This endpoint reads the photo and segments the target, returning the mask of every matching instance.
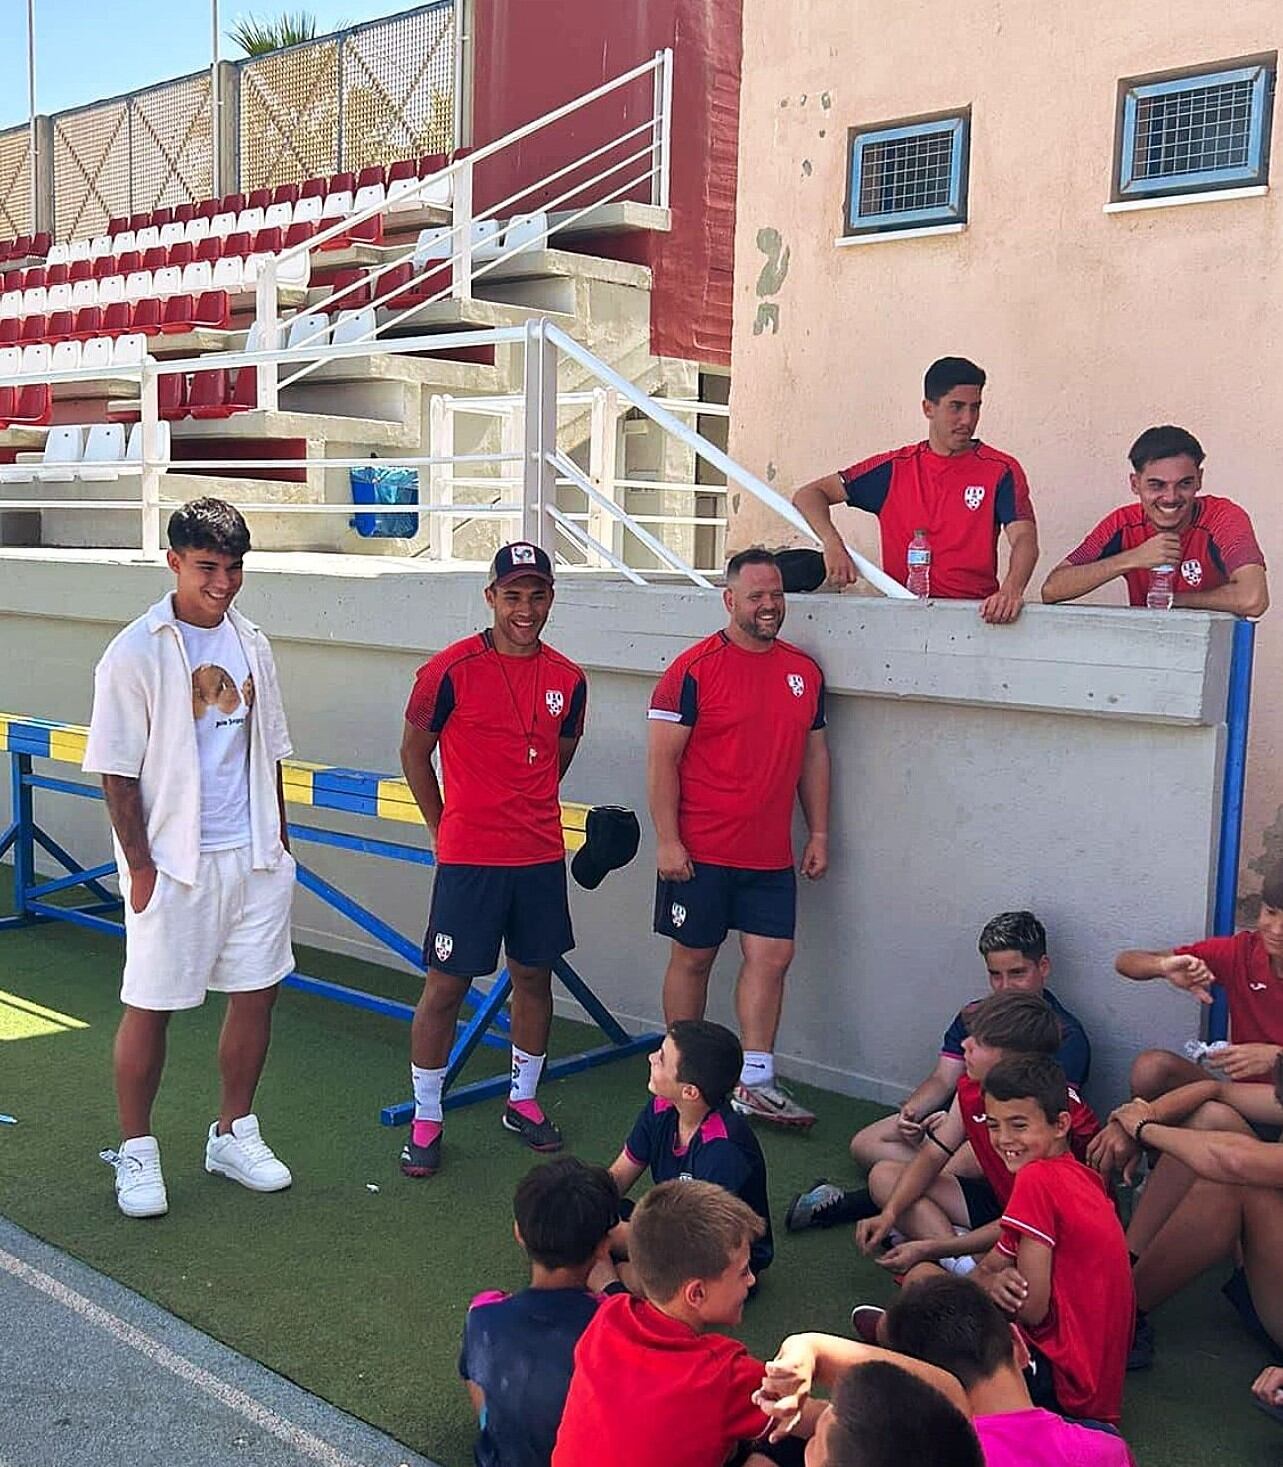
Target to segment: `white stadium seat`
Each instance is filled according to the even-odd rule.
[[[502,252],[500,245],[501,221],[493,219],[473,220],[472,227],[472,249],[474,259],[479,260],[494,258]]]
[[[418,209],[423,201],[416,195],[420,182],[417,178],[403,178],[394,180],[388,185],[386,196],[386,206],[390,212],[403,212]]]
[[[292,206],[287,200],[268,206],[264,212],[263,219],[263,228],[280,228],[284,232],[292,222],[293,212]]]
[[[119,275],[111,275],[98,281],[98,305],[103,307],[126,299],[126,285],[125,278]]]
[[[96,259],[113,254],[111,236],[105,234],[93,237],[90,243],[90,259]]]
[[[244,260],[238,256],[222,257],[214,263],[212,275],[212,288],[226,290],[233,293],[240,293],[244,288]]]
[[[209,233],[211,237],[223,238],[235,231],[236,221],[236,215],[225,211],[214,216],[209,225]]]
[[[18,317],[22,315],[23,292],[19,291],[7,291],[0,294],[0,319]]]
[[[130,431],[125,457],[125,465],[142,465],[142,438],[143,426],[140,420],[133,425]],[[164,419],[157,423],[157,462],[163,466],[169,462],[171,449],[171,424]]]
[[[159,246],[169,249],[175,244],[183,242],[185,237],[185,227],[183,223],[175,221],[161,227],[159,234]]]
[[[92,248],[90,239],[83,238],[71,242],[69,249],[69,262],[74,263],[89,260],[93,257],[91,252]]]
[[[81,368],[85,370],[89,369],[100,370],[105,373],[110,370],[113,345],[112,337],[94,337],[84,342],[81,354]]]
[[[256,207],[242,209],[237,217],[236,226],[236,232],[248,232],[251,236],[264,227],[264,208]]]
[[[72,287],[71,294],[71,309],[78,310],[84,307],[95,306],[99,303],[99,282],[93,279],[89,279],[76,282]]]
[[[131,251],[137,249],[135,233],[130,230],[125,230],[111,238],[111,254],[118,255],[126,251]]]
[[[47,287],[46,308],[48,312],[67,310],[71,309],[72,301],[72,287],[68,282]]]
[[[342,310],[333,328],[332,344],[337,345],[360,342],[373,339],[377,330],[377,321],[375,310],[371,307]]]
[[[322,217],[323,207],[323,199],[313,196],[297,199],[293,207],[291,223],[307,222],[319,223]]]
[[[44,314],[47,307],[47,289],[41,285],[24,291],[22,295],[22,303],[21,314],[25,316]]]
[[[422,229],[418,234],[412,260],[416,269],[420,269],[430,261],[449,259],[452,254],[452,229],[448,226],[439,226]]]
[[[182,268],[182,276],[181,287],[182,293],[194,295],[213,288],[213,266],[211,262],[202,260],[190,263]]]
[[[126,277],[124,287],[124,298],[132,304],[153,295],[152,275],[150,271],[140,270],[131,273]]]
[[[143,333],[128,333],[116,338],[111,346],[110,364],[113,369],[140,365],[145,361],[147,338]]]
[[[51,360],[52,369],[56,372],[77,370],[81,367],[83,343],[78,340],[63,340],[54,344]]]
[[[78,476],[85,481],[108,482],[118,479],[125,452],[125,434],[124,425],[119,423],[97,423],[89,427]]]
[[[182,268],[174,266],[167,266],[155,271],[152,277],[151,294],[161,298],[165,298],[182,292]]]
[[[84,441],[82,428],[73,424],[49,427],[45,442],[41,464],[37,471],[37,476],[40,480],[50,482],[74,482],[76,475],[73,465],[78,464],[83,455]]]
[[[357,214],[362,214],[367,210],[377,208],[382,210],[386,201],[386,188],[381,182],[360,187],[355,194],[351,212]]]
[[[204,217],[197,217],[187,221],[184,227],[183,239],[194,246],[210,236],[210,220]]]
[[[48,373],[51,369],[52,346],[47,343],[32,343],[22,348],[20,371],[23,376],[38,376]]]
[[[329,318],[323,313],[302,313],[295,317],[291,323],[286,344],[287,349],[310,347],[321,348],[327,343],[330,327]]]
[[[504,230],[502,254],[511,258],[521,252],[545,248],[550,228],[550,219],[546,210],[512,216]]]
[[[322,210],[321,219],[332,222],[345,217],[351,213],[353,208],[353,195],[351,190],[335,190],[326,196]]]
[[[46,265],[50,266],[69,263],[70,257],[70,244],[60,242],[51,245],[46,259]]]
[[[450,207],[453,195],[453,175],[438,176],[419,181],[424,185],[418,204],[439,207]]]
[[[161,243],[159,227],[154,226],[147,226],[137,231],[135,239],[135,248],[140,252],[159,247]]]

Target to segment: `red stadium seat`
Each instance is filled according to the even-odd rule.
[[[234,231],[227,235],[223,241],[222,255],[226,256],[233,255],[248,256],[251,252],[251,242],[249,233],[244,231]]]
[[[267,188],[255,188],[248,193],[246,207],[253,208],[266,208],[273,202],[272,191]]]
[[[158,297],[148,297],[134,303],[130,319],[130,328],[132,332],[151,336],[160,335],[163,303]]]
[[[135,232],[150,225],[150,214],[146,211],[134,212],[129,216],[127,228]]]
[[[382,244],[384,219],[382,214],[378,214],[357,223],[348,230],[346,238],[349,243]],[[334,247],[330,245],[322,248]]]
[[[166,262],[168,266],[181,268],[193,262],[195,255],[195,246],[187,241],[180,241],[170,246]]]
[[[142,270],[141,254],[136,250],[126,250],[114,256],[115,263],[114,267],[110,273],[125,276]]]
[[[258,254],[276,254],[282,250],[282,230],[278,227],[259,229],[254,235],[251,253]]]
[[[445,153],[436,153],[421,156],[418,162],[418,177],[422,179],[438,172],[446,166],[447,159]]]
[[[20,343],[24,345],[43,342],[46,338],[46,319],[44,315],[33,315],[23,318],[21,325],[19,337]]]
[[[46,330],[46,340],[53,343],[74,337],[75,314],[70,310],[58,310],[51,313],[48,318]]]
[[[108,254],[91,261],[93,279],[100,280],[118,273],[115,256]]]
[[[164,303],[160,324],[161,332],[167,334],[179,334],[192,330],[194,323],[194,300],[192,296],[183,294],[168,297]]]
[[[69,282],[69,266],[65,262],[46,267],[46,284],[51,286]]]
[[[212,264],[217,262],[222,256],[224,252],[224,241],[218,237],[210,236],[198,242],[194,256],[197,261],[206,261]]]
[[[235,408],[230,399],[228,374],[226,369],[218,368],[193,372],[188,397],[188,413],[192,418],[200,420],[216,420],[230,417]]]
[[[334,174],[329,178],[326,192],[329,193],[346,191],[355,192],[356,185],[354,172],[348,171],[342,171]]]
[[[361,169],[357,175],[355,184],[357,188],[378,184],[386,185],[387,179],[385,170],[382,165],[370,165]]]
[[[300,198],[317,197],[324,198],[326,193],[326,178],[310,178],[303,181],[300,191]]]
[[[20,291],[24,289],[25,269],[12,269],[4,272],[3,279],[3,290],[8,291]]]
[[[160,206],[152,211],[151,220],[151,225],[160,229],[174,221],[174,211],[172,206]]]
[[[32,240],[30,235],[18,235],[14,240],[11,247],[9,258],[17,260],[27,258],[31,253]]]
[[[0,347],[19,345],[20,327],[21,323],[17,316],[0,318]]]
[[[247,206],[244,192],[233,192],[225,195],[221,200],[219,212],[238,214]]]
[[[388,166],[387,175],[388,184],[403,179],[413,179],[417,177],[417,161],[413,159],[400,159]]]
[[[116,336],[130,333],[132,329],[133,306],[129,301],[110,302],[106,307],[101,309],[101,332],[95,330],[92,334],[101,334],[109,336]]]
[[[48,283],[46,267],[36,266],[25,270],[23,289],[32,289],[44,286]]]
[[[13,387],[1,387],[0,392],[0,430],[8,427],[12,421],[15,408],[17,389]]]
[[[291,224],[284,236],[283,245],[286,250],[311,239],[317,232],[317,225],[312,221],[305,220]]]
[[[157,377],[158,413],[161,419],[171,421],[187,416],[187,391],[185,374],[169,372]],[[110,421],[131,423],[140,420],[140,408],[136,405],[130,405],[117,410],[109,410],[107,416]]]
[[[149,271],[154,271],[165,267],[168,263],[168,250],[161,246],[153,246],[143,252],[140,268]]]
[[[220,199],[207,199],[200,202],[196,209],[196,217],[212,219],[220,212]]]
[[[276,186],[272,193],[271,203],[288,202],[292,204],[297,201],[300,194],[300,185],[296,182],[288,182]]]
[[[209,290],[201,293],[195,304],[192,321],[192,326],[219,330],[226,329],[230,323],[230,300],[227,290]]]
[[[349,286],[355,287],[343,296],[328,309],[335,310],[357,309],[369,306],[372,296],[367,269],[357,267],[337,271],[330,283],[331,292],[335,294]],[[384,276],[376,283],[382,292]]]
[[[93,278],[93,261],[86,259],[79,259],[70,262],[68,278],[69,282],[73,284]]]
[[[49,231],[40,231],[32,236],[28,246],[28,252],[32,255],[43,257],[47,255],[52,245],[52,237]]]
[[[122,232],[129,228],[129,221],[127,216],[116,216],[109,219],[107,230],[108,235],[113,236]]]
[[[397,292],[386,303],[393,311],[402,311],[426,304],[444,288],[449,286],[452,276],[451,262],[442,262],[440,266],[410,283],[414,273],[414,267],[410,262],[394,267],[381,278],[379,294],[396,288]]]
[[[246,366],[238,370],[230,403],[232,412],[256,410],[258,405],[257,386],[257,372],[255,368]]]
[[[52,386],[47,383],[29,383],[18,389],[10,423],[28,426],[47,426],[52,422],[53,404]]]
[[[103,322],[103,309],[96,306],[81,307],[76,313],[73,331],[73,338],[84,341],[96,336],[111,333],[105,329]],[[128,328],[128,309],[124,302],[117,303],[126,309],[126,319],[124,329]],[[107,309],[109,314],[113,306],[109,305]]]
[[[173,222],[185,224],[196,216],[196,205],[190,201],[175,206],[173,218]]]

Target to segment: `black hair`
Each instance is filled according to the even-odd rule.
[[[979,936],[978,947],[980,954],[985,957],[998,951],[1016,951],[1029,960],[1040,961],[1047,953],[1047,937],[1044,925],[1031,911],[1019,910],[999,914],[986,923]]]
[[[1134,471],[1139,475],[1149,463],[1158,460],[1186,455],[1192,458],[1196,466],[1201,466],[1205,456],[1203,448],[1195,436],[1183,428],[1169,424],[1149,428],[1140,434],[1131,447],[1128,456]]]
[[[964,1010],[964,1018],[970,1034],[986,1047],[1004,1050],[1014,1054],[1055,1054],[1063,1041],[1059,1020],[1042,995],[1015,991],[995,993]]]
[[[215,498],[205,497],[184,504],[171,515],[167,529],[169,547],[176,551],[191,549],[211,551],[241,559],[250,549],[250,534],[244,518],[234,506]]]
[[[1054,1124],[1058,1117],[1069,1110],[1068,1082],[1064,1070],[1054,1057],[1041,1054],[1020,1054],[1001,1060],[987,1075],[982,1088],[987,1098],[1001,1102],[1030,1099],[1036,1102],[1048,1121]]]
[[[958,1379],[966,1391],[994,1376],[1002,1367],[1014,1364],[1014,1349],[1010,1322],[994,1302],[970,1279],[942,1274],[900,1291],[885,1318],[886,1336],[890,1349],[939,1367]]]
[[[1261,897],[1263,903],[1275,909],[1283,908],[1283,861],[1279,861],[1269,868],[1264,875]]]
[[[743,1065],[743,1053],[739,1038],[725,1026],[707,1020],[679,1020],[669,1026],[668,1032],[678,1053],[677,1077],[680,1082],[696,1086],[702,1098],[712,1111],[723,1104],[738,1081]]]
[[[566,1156],[538,1166],[526,1174],[518,1184],[514,1199],[514,1215],[527,1254],[534,1262],[550,1269],[574,1267],[589,1262],[604,1237],[619,1222],[619,1193],[609,1170]]]
[[[933,402],[938,402],[955,387],[965,385],[983,388],[987,381],[985,370],[966,358],[948,356],[939,359],[932,363],[925,373],[923,388],[924,398]]]
[[[749,547],[731,556],[726,566],[725,578],[728,582],[734,580],[743,568],[750,565],[768,565],[778,569],[779,568],[775,553],[762,546],[758,545]]]
[[[830,1401],[833,1417],[826,1436],[828,1467],[948,1467],[985,1467],[980,1443],[970,1422],[945,1396],[923,1380],[895,1364],[878,1360],[848,1368],[839,1378]]]

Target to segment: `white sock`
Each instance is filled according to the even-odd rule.
[[[411,1073],[415,1101],[414,1120],[438,1122],[443,1121],[442,1093],[447,1067],[436,1069],[422,1068],[411,1064]]]
[[[532,1055],[512,1045],[512,1072],[510,1092],[510,1103],[534,1101],[545,1060],[545,1055]]]
[[[745,1051],[740,1080],[742,1084],[752,1086],[768,1085],[774,1083],[774,1062],[773,1053],[765,1052]]]

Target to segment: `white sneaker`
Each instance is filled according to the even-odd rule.
[[[778,1083],[747,1085],[741,1082],[735,1086],[730,1099],[731,1106],[739,1115],[790,1128],[808,1128],[816,1122],[816,1116],[800,1104]]]
[[[139,1218],[161,1216],[167,1213],[168,1201],[160,1163],[158,1141],[153,1135],[124,1140],[118,1151],[101,1153],[115,1171],[115,1191],[119,1209],[125,1216]]]
[[[251,1114],[234,1120],[229,1134],[218,1135],[216,1122],[210,1126],[205,1155],[206,1172],[227,1177],[254,1191],[275,1192],[288,1188],[292,1182],[292,1174],[261,1138],[257,1117]]]

